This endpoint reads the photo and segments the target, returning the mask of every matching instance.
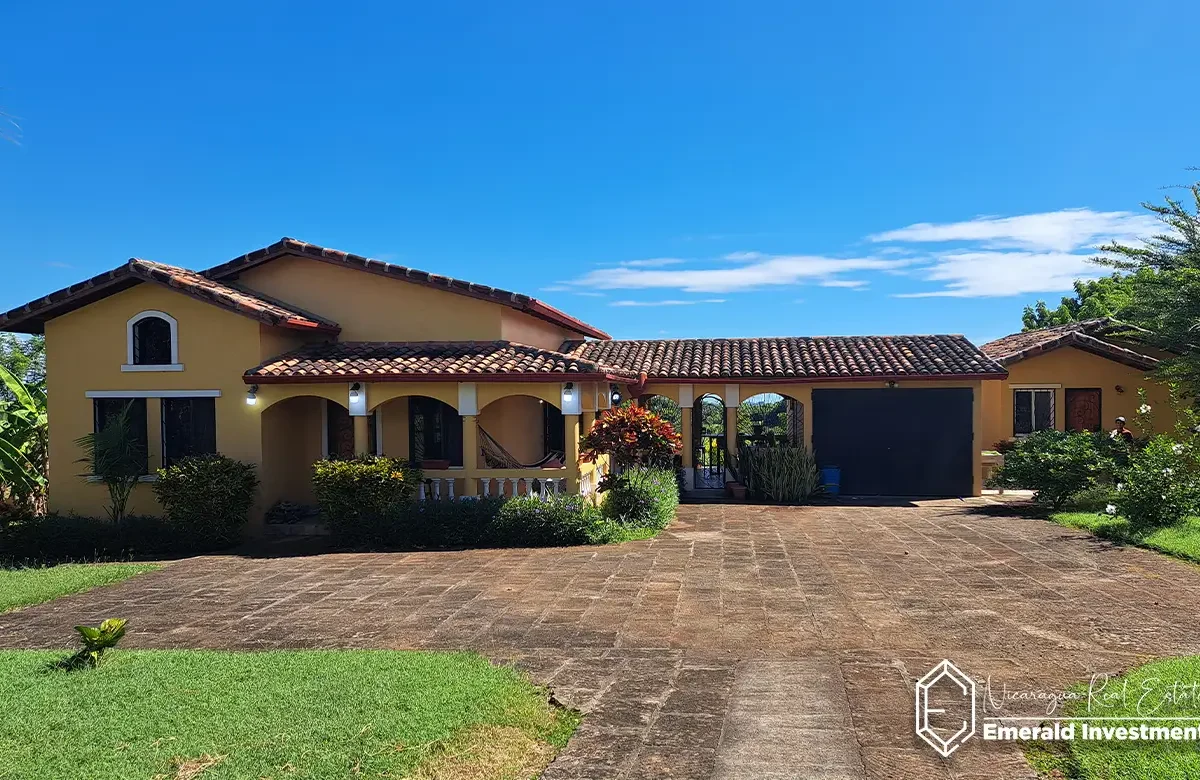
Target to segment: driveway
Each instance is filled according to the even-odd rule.
[[[259,649],[323,647],[468,648],[521,665],[565,702],[589,713],[574,741],[545,774],[546,780],[662,778],[982,779],[1033,777],[1012,747],[975,739],[946,761],[913,735],[913,683],[945,657],[979,680],[991,676],[999,687],[1056,691],[1095,672],[1115,672],[1153,657],[1200,652],[1200,626],[1192,607],[1200,596],[1200,569],[1147,551],[1116,548],[1083,534],[1015,514],[985,499],[912,505],[784,508],[711,505],[681,506],[679,520],[657,540],[600,548],[329,555],[273,559],[206,557],[178,562],[155,574],[0,617],[0,647],[58,647],[70,641],[71,625],[116,616],[131,618],[127,646]]]

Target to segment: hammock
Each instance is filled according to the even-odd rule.
[[[551,452],[538,461],[532,464],[523,464],[518,461],[483,428],[479,427],[481,453],[488,468],[493,469],[530,469],[541,468],[547,463],[555,459],[562,459],[563,453],[559,452]]]

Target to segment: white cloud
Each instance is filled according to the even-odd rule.
[[[863,280],[826,279],[818,283],[820,287],[835,288],[860,289],[868,285],[869,281]]]
[[[539,288],[539,292],[564,292],[569,290],[570,288],[566,286],[562,285],[553,285]]]
[[[682,264],[685,260],[677,258],[662,258],[654,258],[624,261],[618,264],[623,267],[640,268],[651,268]]]
[[[1094,247],[1112,240],[1130,242],[1159,232],[1163,225],[1154,218],[1125,211],[1097,212],[1085,207],[1007,217],[983,216],[967,221],[941,224],[919,223],[867,237],[874,242],[928,243],[935,242],[961,242],[980,243],[987,248],[1014,248],[1033,251],[1068,252],[1087,247]]]
[[[943,289],[897,295],[904,298],[933,297],[996,297],[1032,293],[1058,292],[1070,290],[1074,280],[1096,278],[1110,271],[1090,262],[1087,255],[1053,252],[964,251],[947,253],[935,257],[933,264],[919,271],[926,280],[945,283]]]
[[[597,292],[576,290],[577,291],[573,291],[575,295],[586,297],[605,297],[605,294]]]
[[[721,293],[747,291],[767,287],[826,280],[842,272],[891,269],[909,264],[909,260],[887,260],[876,258],[835,258],[793,255],[754,255],[754,259],[734,268],[661,270],[630,268],[614,268],[591,271],[573,283],[593,289],[674,289],[692,293],[717,292]],[[737,253],[736,260],[747,260],[750,253]]]
[[[643,307],[676,306],[703,304],[721,304],[727,301],[724,299],[695,299],[687,300],[673,299],[671,300],[657,300],[647,301],[627,300],[613,301],[608,305],[616,307]]]

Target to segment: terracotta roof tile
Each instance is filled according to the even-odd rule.
[[[570,331],[592,338],[609,339],[610,335],[535,298],[506,290],[439,275],[285,237],[274,244],[251,252],[204,271],[204,275],[213,279],[223,280],[233,277],[247,269],[287,255],[303,256],[333,264],[345,266],[504,305],[558,325]]]
[[[311,344],[271,359],[245,373],[245,382],[268,383],[286,381],[395,381],[407,379],[503,378],[514,379],[618,379],[633,381],[633,376],[579,357],[506,341],[485,342],[334,342]]]
[[[1106,317],[1068,323],[1063,325],[1012,334],[985,344],[980,348],[985,354],[1003,365],[1009,365],[1066,346],[1072,346],[1143,370],[1151,370],[1160,363],[1157,358],[1105,340],[1105,336],[1142,330]]]
[[[275,326],[302,329],[310,329],[336,333],[340,330],[337,324],[272,298],[236,286],[215,281],[187,269],[134,257],[123,265],[92,278],[0,315],[0,329],[36,333],[42,332],[45,320],[71,311],[106,296],[146,281],[163,285],[193,297]]]
[[[931,335],[927,336],[874,336],[604,341],[567,343],[562,349],[572,355],[656,379],[815,379],[921,377],[1005,376],[1005,369],[982,353],[962,335]]]

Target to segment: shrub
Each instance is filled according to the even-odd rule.
[[[601,415],[580,442],[580,461],[593,463],[600,455],[609,454],[617,471],[638,465],[659,468],[670,468],[674,454],[681,450],[682,442],[681,436],[669,422],[640,406],[630,406],[610,410]]]
[[[184,457],[168,467],[159,469],[153,490],[165,512],[167,523],[181,538],[189,540],[196,549],[215,549],[237,543],[254,502],[259,482],[253,466],[218,454]]]
[[[313,467],[313,483],[317,501],[322,516],[335,535],[353,537],[361,529],[384,522],[386,514],[394,508],[412,501],[422,478],[422,472],[402,459],[372,456],[363,456],[355,459],[339,460],[330,459],[317,461]]]
[[[602,507],[604,517],[627,526],[663,529],[674,519],[679,501],[679,494],[675,472],[670,469],[637,467],[628,470],[613,478]]]
[[[376,538],[393,547],[477,547],[492,543],[494,521],[506,499],[495,497],[473,499],[413,502],[397,505],[387,512],[374,533]]]
[[[518,497],[509,499],[501,506],[492,529],[493,541],[501,546],[548,546],[588,544],[601,535],[605,520],[600,510],[582,496],[574,495],[556,495],[545,501],[535,497]]]
[[[1108,510],[1110,514],[1120,514],[1136,527],[1145,528],[1177,523],[1200,510],[1200,470],[1197,466],[1195,443],[1181,443],[1163,434],[1151,438],[1144,448],[1133,453],[1117,487],[1113,504]]]
[[[106,519],[84,517],[73,515],[48,514],[13,517],[0,526],[0,564],[48,564],[69,561],[127,560],[131,558],[168,555],[190,552],[190,540],[181,538],[161,517],[127,515],[118,525]]]
[[[1098,447],[1095,435],[1090,433],[1075,433],[1048,430],[1037,432],[1019,441],[1005,456],[1004,465],[995,473],[993,483],[1004,487],[1035,490],[1035,501],[1049,504],[1057,510],[1073,495],[1096,484],[1097,478],[1109,472],[1111,468]]]
[[[807,502],[821,490],[821,482],[816,460],[810,450],[803,446],[759,447],[742,446],[738,458],[739,473],[751,498],[786,504],[797,504]]]

